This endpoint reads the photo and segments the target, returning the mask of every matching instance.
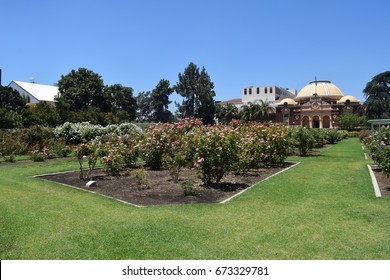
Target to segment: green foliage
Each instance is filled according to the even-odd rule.
[[[323,129],[324,132],[326,143],[333,144],[334,144],[342,140],[343,139],[343,135],[338,132],[337,130],[331,129]]]
[[[35,162],[41,162],[45,161],[46,157],[46,155],[44,151],[36,150],[34,150],[30,152],[30,156],[31,160],[33,160]]]
[[[9,87],[0,86],[0,128],[7,129],[21,127],[23,122],[22,113],[24,109],[26,104],[26,100],[15,90]]]
[[[80,145],[74,149],[74,152],[77,158],[79,165],[80,172],[80,176],[79,176],[81,180],[87,180],[85,179],[91,180],[92,178],[92,173],[96,165],[98,159],[101,155],[101,150],[99,146],[100,145],[90,144],[82,144]],[[86,160],[88,165],[88,169],[87,174],[85,174],[84,169],[84,161]]]
[[[231,127],[223,126],[217,126],[207,127],[203,126],[192,130],[189,135],[191,151],[192,152],[191,156],[193,164],[193,168],[198,172],[203,182],[207,186],[211,186],[218,183],[227,173],[233,170],[235,165],[239,159],[237,140],[235,132]]]
[[[214,99],[215,94],[214,90],[214,85],[211,81],[210,77],[203,66],[200,73],[199,68],[192,62],[185,68],[184,72],[178,75],[179,80],[175,87],[175,91],[183,97],[185,97],[181,105],[177,103],[179,116],[182,118],[194,117],[199,118],[206,124],[212,124],[215,110]]]
[[[62,117],[68,114],[64,109],[76,112],[84,110],[91,106],[98,107],[96,108],[104,109],[106,105],[106,101],[103,92],[104,85],[101,76],[94,72],[85,68],[80,68],[77,70],[72,70],[68,75],[61,75],[61,79],[58,81],[59,93],[57,100],[57,107],[59,110]]]
[[[16,155],[20,155],[25,154],[28,152],[28,148],[27,144],[23,141],[23,137],[20,129],[16,129],[12,130],[7,130],[9,131],[0,130],[0,156],[4,157],[4,158]]]
[[[0,108],[4,109],[9,112],[14,113],[20,113],[25,107],[26,103],[26,99],[21,96],[19,92],[9,87],[6,87],[0,86]]]
[[[371,156],[375,163],[379,165],[382,169],[383,173],[390,176],[390,127],[388,127],[375,132],[370,140],[371,141],[366,141],[366,146],[367,146]]]
[[[245,123],[248,122],[250,122],[259,121],[261,116],[262,116],[262,109],[260,105],[261,104],[255,103],[249,102],[249,103],[244,105],[241,109],[240,114],[240,120]]]
[[[228,103],[223,105],[219,104],[216,104],[215,111],[215,116],[220,124],[226,124],[230,123],[233,119],[238,119],[239,117],[238,108],[233,104]]]
[[[192,176],[192,177],[189,178],[180,183],[180,185],[183,190],[184,195],[187,196],[192,196],[196,195],[196,193],[194,189],[194,185],[196,181],[196,178]]]
[[[168,105],[172,102],[169,99],[169,95],[171,95],[174,89],[170,87],[170,84],[168,80],[161,79],[151,94],[152,119],[153,122],[158,122],[165,123],[169,121],[172,117],[172,113],[168,109]]]
[[[102,159],[103,170],[110,176],[119,176],[120,172],[123,168],[124,164],[124,159],[121,154],[116,151],[115,152],[115,149],[108,152],[107,155],[103,156]]]
[[[366,114],[369,119],[385,119],[390,118],[390,71],[386,71],[377,75],[373,77],[371,81],[367,83],[366,87],[363,91],[365,95],[366,99],[362,106]]]
[[[137,180],[138,182],[138,189],[139,191],[152,188],[151,187],[151,183],[147,172],[144,168],[140,168],[133,171],[132,174]]]
[[[136,116],[137,121],[142,123],[147,122],[151,122],[152,118],[152,102],[151,93],[152,92],[149,91],[145,92],[140,92],[136,98],[137,107]]]
[[[291,145],[291,139],[287,127],[279,124],[269,123],[264,124],[253,122],[234,126],[238,134],[237,137],[237,142],[239,149],[239,160],[236,164],[236,171],[244,171],[253,168],[258,168],[267,165],[275,165],[283,162],[287,156]]]
[[[349,131],[354,130],[360,128],[367,127],[367,117],[365,116],[361,116],[354,114],[349,113],[345,113],[338,116],[337,119],[339,126],[342,130],[347,130]]]
[[[311,151],[314,147],[316,142],[316,140],[313,135],[312,130],[304,127],[302,128],[298,128],[294,129],[292,133],[292,137],[294,142],[294,147],[297,148],[300,156],[306,156],[310,150]]]
[[[104,96],[108,101],[106,105],[109,109],[113,116],[112,121],[108,121],[106,118],[106,123],[128,122],[136,119],[136,110],[137,104],[136,100],[133,96],[133,89],[129,87],[125,87],[120,84],[116,84],[109,86],[105,86],[104,91]],[[108,113],[106,117],[109,115]]]
[[[23,135],[25,144],[26,143],[27,143],[29,148],[36,147],[39,151],[43,151],[45,144],[49,142],[53,137],[53,133],[52,129],[37,125],[38,126],[31,126],[30,128],[26,129],[24,134]]]
[[[25,124],[36,125],[40,125],[48,127],[54,127],[60,124],[61,123],[61,119],[59,115],[55,106],[55,105],[49,103],[44,101],[45,102],[40,102],[36,104],[29,104],[29,109],[27,110],[31,113],[29,115],[25,115],[24,118],[25,126],[27,125]]]

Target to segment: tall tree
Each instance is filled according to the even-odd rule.
[[[169,81],[164,79],[161,79],[159,83],[157,84],[156,88],[152,90],[151,97],[151,104],[153,112],[152,113],[152,117],[154,122],[161,122],[163,123],[168,122],[172,115],[172,114],[168,109],[168,105],[172,102],[170,101],[169,100],[169,95],[171,95],[174,90],[170,85]]]
[[[151,97],[151,93],[152,92],[149,91],[145,92],[140,92],[136,98],[137,107],[136,116],[138,122],[148,122],[152,120],[152,114]]]
[[[115,84],[110,86],[105,86],[104,93],[105,97],[109,104],[110,110],[113,114],[116,117],[122,122],[131,121],[135,120],[136,116],[136,111],[137,103],[135,98],[133,95],[133,89],[130,87],[126,87],[119,84]]]
[[[26,100],[25,98],[21,96],[19,92],[9,87],[0,86],[0,128],[11,128],[18,127],[22,125],[22,118],[21,113],[25,110]]]
[[[61,116],[66,119],[69,114],[69,111],[75,112],[87,110],[91,106],[100,109],[97,111],[107,112],[109,109],[109,105],[104,94],[104,85],[101,76],[94,72],[85,68],[79,68],[77,71],[73,70],[67,75],[62,75],[58,83],[59,89],[59,95],[56,99],[57,108]]]
[[[193,116],[201,119],[206,124],[213,123],[213,119],[215,110],[214,99],[215,94],[214,90],[214,85],[211,80],[204,67],[200,73],[198,67],[192,61],[185,69],[183,73],[178,75],[179,80],[175,87],[175,91],[183,97],[185,98],[181,105],[177,103],[179,115],[182,117],[191,117]]]
[[[10,112],[19,113],[24,109],[27,101],[23,96],[21,96],[19,92],[10,87],[6,87],[0,86],[0,108],[3,108]]]
[[[369,119],[381,119],[390,118],[390,71],[386,71],[377,75],[368,83],[363,91],[367,100],[363,104],[363,108],[365,111],[365,113]]]
[[[262,119],[267,120],[269,119],[269,113],[273,108],[268,100],[260,100],[259,105],[260,106],[259,109]]]

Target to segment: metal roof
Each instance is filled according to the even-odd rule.
[[[57,86],[46,85],[28,82],[14,81],[12,81],[9,86],[12,87],[16,89],[16,88],[11,85],[15,84],[27,93],[31,95],[33,97],[40,101],[47,101],[54,102],[54,98],[58,95],[59,91]]]

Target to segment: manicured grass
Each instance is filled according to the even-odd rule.
[[[77,161],[49,161],[42,163],[22,163],[10,166],[0,166],[0,259],[7,259],[390,259],[390,199],[375,197],[362,149],[357,139],[348,139],[322,150],[319,156],[301,158],[293,157],[288,160],[301,161],[301,164],[251,189],[224,205],[194,204],[137,208],[106,198],[28,176],[78,168]]]

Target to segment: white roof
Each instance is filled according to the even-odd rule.
[[[25,91],[40,101],[49,101],[54,102],[54,98],[58,95],[59,91],[57,86],[46,85],[28,82],[14,81],[12,81],[11,84],[14,83],[20,87]]]

